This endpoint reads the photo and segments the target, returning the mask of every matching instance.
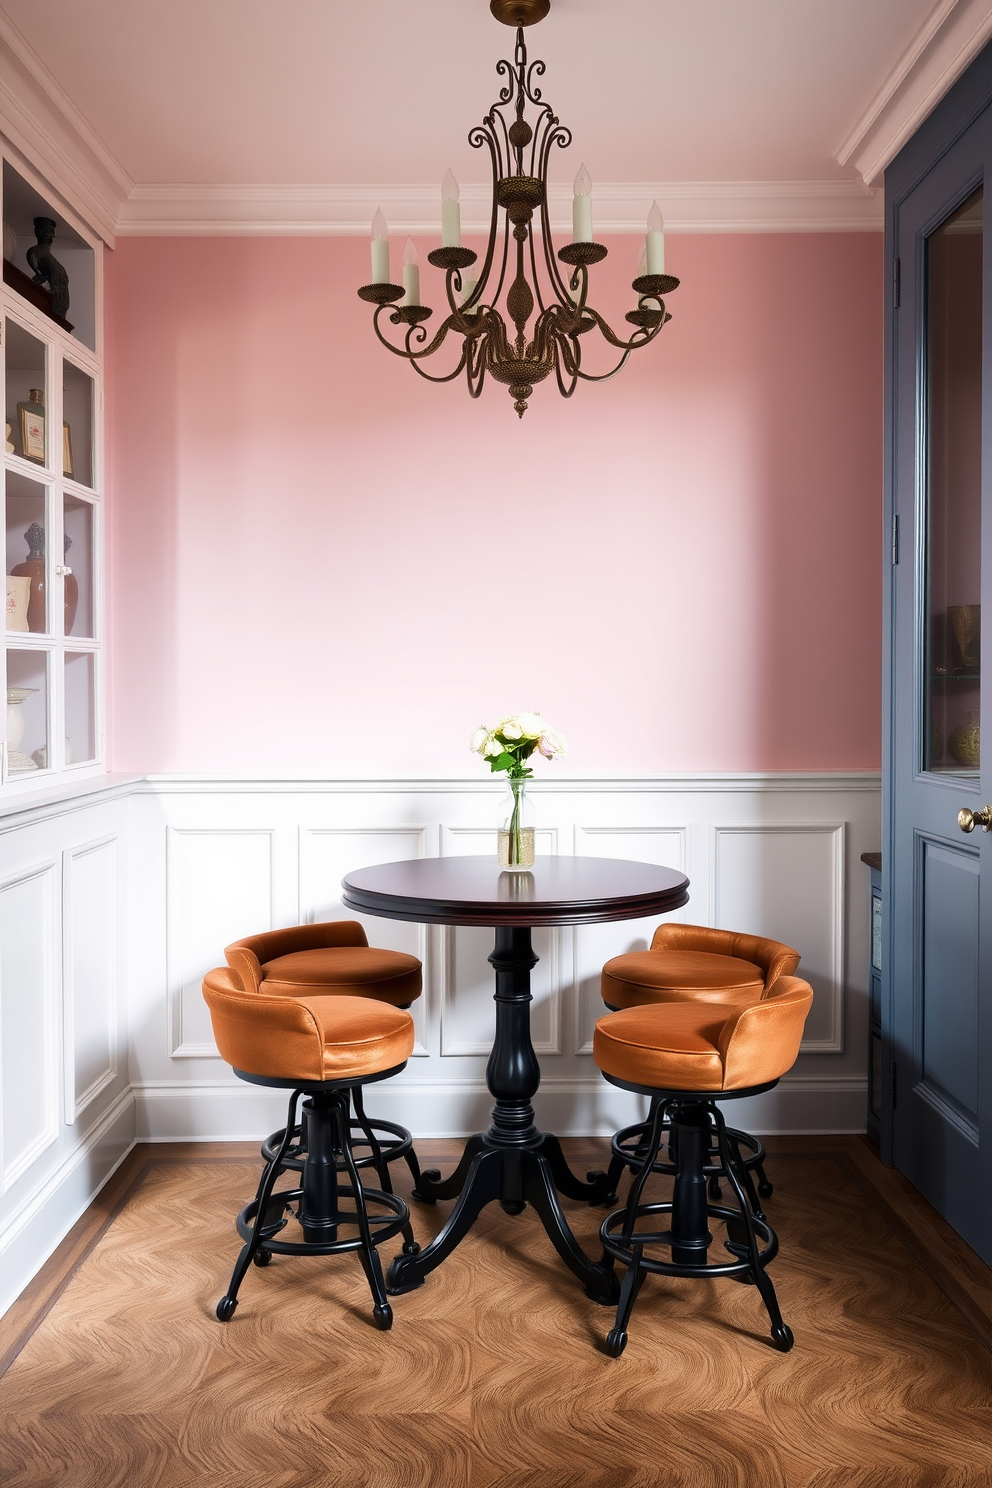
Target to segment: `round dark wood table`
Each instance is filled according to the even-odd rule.
[[[495,1100],[489,1130],[470,1137],[454,1173],[444,1181],[436,1169],[424,1174],[416,1196],[428,1202],[457,1197],[453,1211],[434,1241],[416,1256],[398,1255],[389,1268],[386,1288],[393,1296],[413,1289],[452,1252],[487,1204],[497,1199],[509,1214],[521,1213],[530,1202],[559,1253],[593,1299],[608,1305],[616,1301],[617,1283],[613,1271],[592,1261],[578,1245],[565,1218],[558,1195],[595,1204],[611,1201],[606,1173],[594,1173],[583,1183],[568,1167],[557,1137],[536,1129],[532,1100],[540,1085],[540,1069],[530,1035],[530,973],[538,959],[532,950],[532,927],[606,922],[657,915],[674,910],[688,901],[688,878],[672,869],[622,860],[575,857],[542,857],[526,872],[502,872],[494,856],[414,859],[350,872],[343,880],[343,904],[365,914],[424,923],[493,926],[496,946],[489,959],[495,970],[496,1034],[487,1067],[487,1086]]]

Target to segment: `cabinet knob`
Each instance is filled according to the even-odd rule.
[[[62,565],[56,565],[55,570],[56,574],[62,576],[71,576],[73,571],[71,567]]]
[[[959,828],[962,832],[969,833],[973,831],[975,826],[979,824],[984,832],[992,832],[992,806],[987,805],[983,808],[974,812],[967,808],[962,808],[958,813],[957,819]]]

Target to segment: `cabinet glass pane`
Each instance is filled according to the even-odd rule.
[[[96,757],[95,702],[95,658],[93,653],[75,653],[66,651],[65,655],[64,688],[66,721],[65,764],[93,761]]]
[[[41,465],[46,464],[46,345],[30,334],[17,323],[8,319],[5,324],[6,403],[7,453],[14,453]]]
[[[73,571],[63,577],[65,635],[90,638],[94,635],[94,572],[93,565],[94,543],[94,511],[90,502],[74,497],[64,496],[64,533],[65,565]]]
[[[49,653],[45,651],[30,651],[7,648],[6,764],[8,778],[19,778],[49,767]]]
[[[5,527],[7,594],[6,626],[8,631],[43,633],[48,629],[45,542],[47,527],[47,487],[12,470],[7,470],[5,478]]]
[[[926,267],[927,321],[926,356],[927,427],[926,444],[928,457],[925,536],[926,630],[923,731],[923,767],[932,772],[975,775],[979,768],[981,521],[982,321],[983,193],[981,188],[928,238]]]
[[[93,486],[92,441],[94,391],[93,379],[69,361],[63,361],[63,444],[62,467],[64,475],[87,486]]]

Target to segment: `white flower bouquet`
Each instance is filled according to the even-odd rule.
[[[534,772],[526,762],[536,753],[550,760],[563,758],[566,752],[565,740],[535,713],[519,713],[504,718],[492,727],[481,726],[471,735],[470,748],[488,762],[492,773],[507,773],[512,800],[505,823],[499,829],[499,858],[501,866],[514,870],[528,868],[533,864],[535,855],[534,829],[524,821],[525,804],[524,783]]]

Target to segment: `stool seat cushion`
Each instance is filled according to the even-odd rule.
[[[697,1000],[625,1008],[601,1018],[595,1026],[593,1057],[604,1074],[627,1084],[665,1090],[714,1092],[747,1089],[777,1080],[793,1066],[799,1050],[804,1024],[814,996],[810,985],[798,977],[781,976],[764,999],[740,1007]]]
[[[666,1089],[693,1090],[719,1090],[723,1087],[724,1067],[719,1046],[720,1034],[733,1008],[708,1002],[691,1001],[665,1004],[663,1008],[653,1004],[627,1008],[600,1019],[595,1026],[593,1053],[596,1064],[605,1073],[629,1083]]]
[[[346,995],[351,997],[375,999],[398,1007],[412,1002],[421,995],[422,983],[421,963],[417,958],[404,953],[376,948],[343,946],[299,951],[261,963],[261,992],[270,995],[285,995],[297,997]]]
[[[296,998],[244,991],[231,968],[216,968],[205,976],[202,989],[210,1011],[214,1035],[220,1056],[235,1069],[251,1075],[304,1083],[334,1080],[360,1080],[404,1064],[414,1049],[414,1024],[409,1013],[372,998],[337,995]]]
[[[690,997],[694,1000],[740,1005],[760,999],[765,987],[765,972],[761,966],[738,957],[695,950],[674,949],[634,952],[614,957],[604,965],[602,976],[602,998],[611,1007],[624,1008],[651,1003],[678,1002]]]

